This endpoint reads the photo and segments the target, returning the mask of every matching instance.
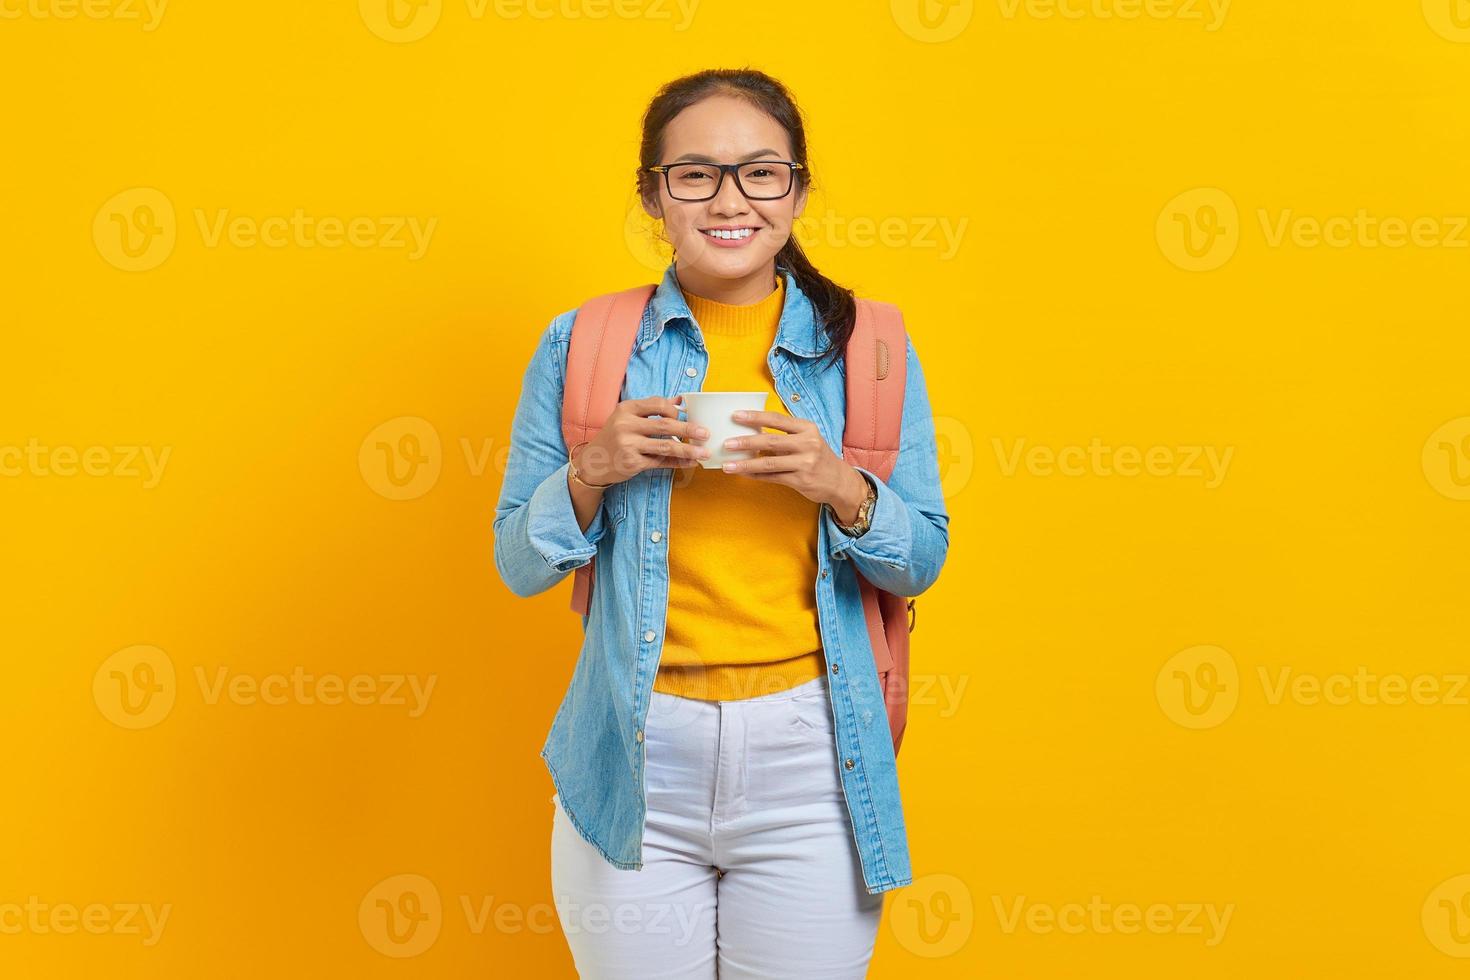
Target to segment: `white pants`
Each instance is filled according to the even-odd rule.
[[[580,976],[586,980],[694,980],[862,978],[866,975],[882,911],[883,895],[867,894],[841,786],[825,675],[784,692],[736,701],[702,701],[653,692],[645,729],[647,810],[641,871],[616,869],[576,831],[555,796],[550,875],[558,914]]]

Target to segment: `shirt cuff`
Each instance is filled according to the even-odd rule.
[[[830,546],[828,555],[833,559],[846,559],[848,550],[859,556],[881,562],[897,569],[905,569],[912,544],[912,531],[908,507],[886,483],[871,472],[861,467],[854,467],[876,488],[877,496],[870,515],[870,523],[866,532],[859,536],[850,536],[840,528],[830,507],[823,508],[824,518],[828,525]]]
[[[527,525],[530,542],[551,567],[559,571],[567,571],[588,563],[596,555],[598,543],[606,531],[601,500],[586,533],[582,531],[577,520],[568,484],[569,460],[556,469],[538,486],[529,499]]]

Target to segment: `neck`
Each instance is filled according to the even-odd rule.
[[[749,275],[731,279],[712,276],[676,262],[675,275],[680,286],[685,293],[731,305],[747,305],[759,302],[769,296],[776,288],[774,259]]]

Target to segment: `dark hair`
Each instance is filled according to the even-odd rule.
[[[726,95],[740,98],[773,117],[788,133],[794,161],[803,164],[803,169],[795,171],[798,192],[812,184],[803,122],[798,105],[781,82],[761,71],[750,69],[710,69],[678,78],[663,85],[648,106],[643,119],[637,189],[644,200],[658,200],[658,176],[642,169],[659,163],[665,129],[671,120],[685,109],[711,96]],[[812,300],[818,323],[825,329],[829,342],[824,354],[834,362],[841,358],[855,325],[856,307],[853,292],[822,275],[812,264],[793,234],[778,252],[775,263],[788,269],[804,294]]]

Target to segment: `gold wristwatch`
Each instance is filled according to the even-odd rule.
[[[859,537],[867,531],[871,522],[871,514],[877,498],[876,488],[871,479],[866,474],[859,471],[867,484],[867,494],[859,506],[856,520],[850,525],[844,525],[837,519],[835,511],[828,504],[824,504],[832,514],[833,520],[844,533],[851,537]]]

